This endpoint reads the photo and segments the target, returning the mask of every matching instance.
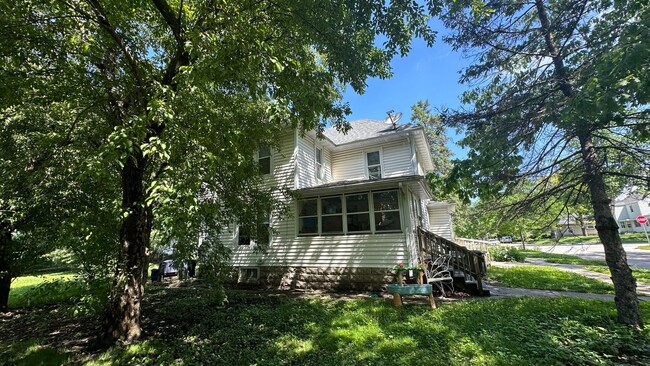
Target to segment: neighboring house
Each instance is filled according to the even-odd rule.
[[[622,233],[644,232],[643,226],[636,221],[636,218],[641,215],[645,216],[646,218],[650,219],[650,198],[643,198],[637,195],[632,194],[619,197],[614,200],[613,207],[614,214],[619,226],[619,232]],[[650,232],[650,222],[645,223],[645,229]]]
[[[407,124],[394,126],[380,121],[366,119],[351,122],[351,130],[345,135],[330,127],[324,133],[324,139],[318,139],[313,131],[303,136],[295,131],[286,135],[280,142],[278,150],[261,149],[257,157],[269,186],[290,188],[296,198],[289,199],[290,215],[282,218],[271,214],[269,225],[273,228],[266,254],[255,251],[255,243],[234,228],[220,239],[233,247],[232,261],[239,283],[254,283],[274,288],[379,290],[384,283],[392,281],[387,270],[401,262],[412,267],[419,263],[417,227],[422,227],[450,240],[452,239],[451,215],[454,208],[453,203],[433,202],[425,174],[433,169],[429,147],[422,128]]]
[[[570,214],[567,216],[561,216],[558,220],[558,226],[554,236],[557,238],[579,236],[598,235],[597,231],[595,228],[595,222],[591,216],[580,214]]]

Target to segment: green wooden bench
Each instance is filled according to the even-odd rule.
[[[388,284],[387,287],[387,292],[393,295],[393,305],[396,307],[402,307],[402,296],[409,295],[423,295],[428,296],[432,309],[438,308],[434,298],[432,294],[432,285],[428,284]]]

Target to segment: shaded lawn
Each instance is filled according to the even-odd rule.
[[[209,289],[152,287],[144,303],[144,341],[128,347],[96,352],[71,352],[62,345],[42,339],[16,339],[10,347],[11,340],[0,338],[0,360],[6,360],[11,364],[27,364],[39,358],[64,363],[86,363],[92,365],[252,365],[450,365],[576,365],[617,363],[650,364],[650,331],[638,332],[616,324],[614,302],[566,298],[512,298],[497,300],[477,300],[443,304],[434,312],[424,304],[407,303],[402,309],[394,309],[387,299],[342,301],[324,297],[312,299],[294,298],[285,294],[242,292],[231,293],[225,307],[218,302],[219,296]],[[650,316],[650,304],[643,302],[641,306],[645,317]]]
[[[541,258],[545,259],[548,263],[568,264],[581,265],[586,265],[607,266],[606,262],[603,260],[590,260],[581,258],[573,255],[561,254],[549,253],[537,250],[520,250],[526,257],[533,258]]]
[[[605,294],[613,294],[614,290],[613,285],[599,280],[586,277],[579,274],[550,267],[527,265],[522,265],[509,268],[490,267],[487,274],[488,279],[496,281],[497,285],[508,287],[563,291],[568,291],[592,293]]]
[[[638,281],[650,283],[650,270],[637,268],[632,268],[633,275]],[[605,267],[588,266],[584,269],[588,270],[601,273],[610,274],[609,268]]]
[[[8,304],[10,308],[21,307],[33,305],[55,304],[63,300],[62,298],[67,298],[73,292],[77,293],[82,290],[76,290],[68,287],[73,283],[74,274],[70,272],[55,273],[31,276],[24,276],[16,278],[11,285],[10,295]],[[44,294],[43,291],[38,291],[39,288],[49,287],[48,294]]]
[[[596,235],[592,235],[588,236],[584,236],[564,237],[559,240],[559,244],[568,244],[591,243],[600,243],[600,238]],[[626,234],[620,234],[622,243],[637,243],[646,241],[645,234],[643,233],[628,233]],[[556,244],[555,240],[548,238],[543,239],[534,239],[526,243],[526,245],[547,245]]]

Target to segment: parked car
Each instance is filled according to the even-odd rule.
[[[500,240],[501,243],[512,243],[513,241],[512,237],[510,236],[502,236]]]

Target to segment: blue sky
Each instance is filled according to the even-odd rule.
[[[433,25],[440,31],[435,44],[432,48],[427,48],[424,41],[417,39],[413,41],[411,52],[404,58],[395,58],[392,63],[393,77],[385,80],[374,78],[368,80],[366,90],[363,95],[358,95],[350,87],[344,94],[344,101],[348,102],[352,109],[352,114],[347,118],[351,121],[362,118],[377,119],[382,120],[386,118],[386,112],[390,110],[404,113],[400,123],[409,123],[411,114],[411,106],[419,100],[429,100],[432,109],[439,107],[460,107],[459,97],[466,87],[458,82],[460,70],[468,64],[470,60],[463,58],[461,52],[454,52],[451,47],[443,42],[441,36],[444,31],[439,25]],[[459,138],[452,129],[446,132],[450,138],[449,146],[457,158],[461,158],[466,155],[455,143]]]

